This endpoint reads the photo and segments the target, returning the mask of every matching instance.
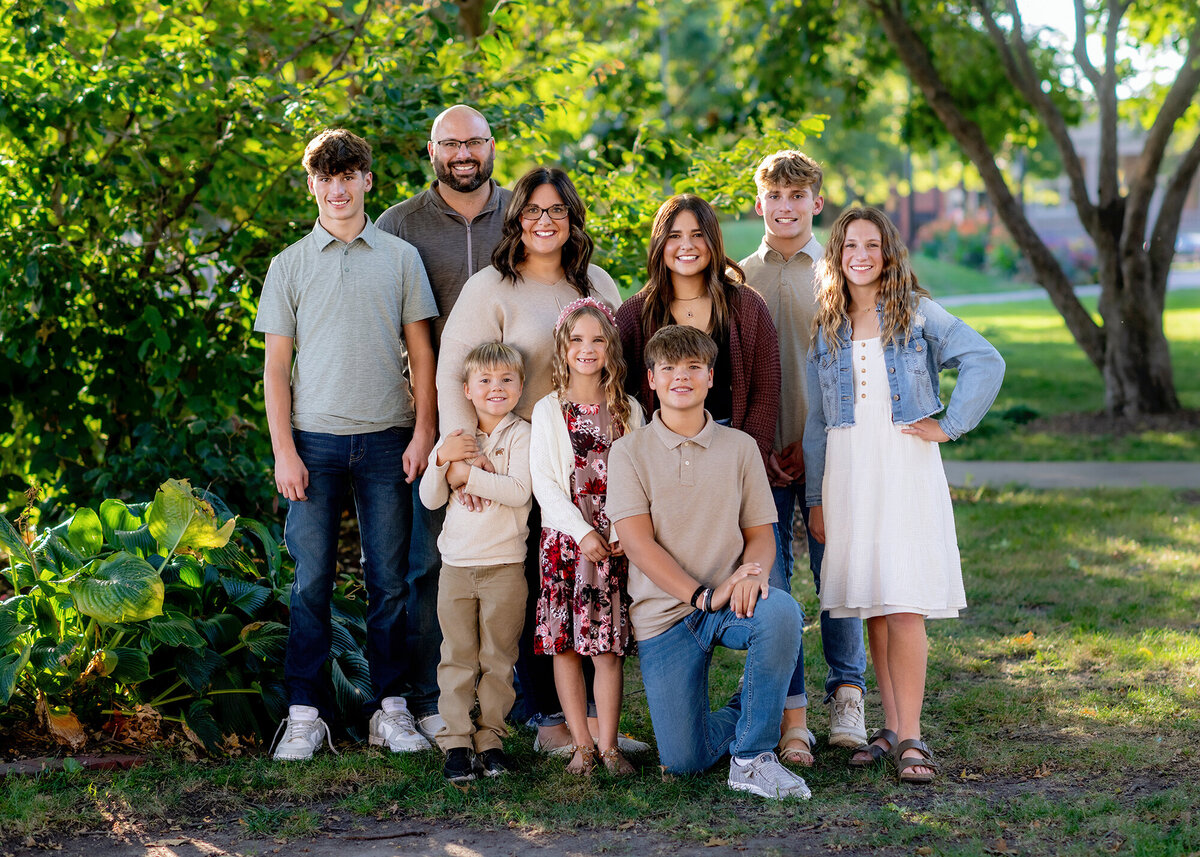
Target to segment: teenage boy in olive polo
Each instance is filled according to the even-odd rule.
[[[821,167],[810,157],[796,150],[783,150],[766,156],[755,171],[755,211],[764,221],[764,239],[756,252],[740,262],[748,284],[764,297],[779,335],[782,385],[781,407],[774,451],[768,461],[768,474],[777,511],[777,555],[772,574],[772,585],[790,592],[793,567],[794,510],[799,505],[807,532],[809,510],[804,502],[805,483],[802,438],[806,415],[805,371],[812,320],[815,313],[814,267],[824,250],[813,234],[813,219],[823,208]],[[867,742],[864,714],[866,656],[861,619],[831,619],[825,611],[819,616],[824,656],[829,667],[825,683],[825,704],[830,707],[829,744],[853,749]],[[805,722],[805,708],[792,705],[805,695],[803,662],[797,662],[783,722],[782,753],[786,759],[811,765],[812,737]],[[810,569],[818,591],[824,545],[808,535]]]
[[[467,278],[489,265],[492,253],[500,239],[504,212],[512,193],[492,180],[496,145],[486,118],[473,107],[459,103],[444,110],[433,122],[426,149],[436,178],[429,188],[387,209],[377,221],[378,228],[406,240],[418,249],[439,309],[431,324],[435,357],[443,327]],[[432,741],[444,722],[438,713],[438,669],[442,636],[436,610],[441,559],[436,542],[444,524],[445,507],[430,511],[414,496],[414,519],[409,558],[408,645],[410,660],[408,703],[420,732]]]
[[[290,624],[285,669],[289,709],[274,756],[278,760],[307,760],[329,736],[320,676],[331,646],[331,603],[341,511],[352,491],[360,530],[367,598],[367,655],[374,698],[365,706],[370,717],[370,742],[400,753],[428,748],[399,694],[405,678],[405,610],[408,543],[412,517],[412,484],[424,470],[436,437],[436,391],[428,321],[437,311],[418,252],[407,242],[378,230],[364,212],[364,197],[372,187],[371,148],[365,140],[345,130],[326,130],[306,147],[303,164],[320,214],[311,232],[271,260],[254,329],[266,335],[264,389],[279,492],[289,501],[284,541],[296,565],[290,600]]]
[[[712,338],[692,327],[669,325],[658,330],[645,347],[646,370],[660,406],[647,425],[617,440],[610,451],[607,511],[630,562],[631,619],[638,644],[643,681],[662,764],[672,773],[704,772],[729,753],[729,787],[770,798],[811,796],[805,782],[779,763],[774,753],[788,684],[800,649],[802,622],[799,606],[786,592],[769,588],[769,571],[775,555],[774,533],[775,509],[757,446],[749,434],[716,424],[703,406],[717,354]],[[707,676],[714,646],[747,651],[743,691],[721,710],[710,711]]]

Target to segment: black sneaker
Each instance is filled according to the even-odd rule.
[[[446,779],[457,784],[476,780],[475,759],[473,753],[467,748],[453,748],[448,750],[443,772]]]
[[[478,755],[478,762],[481,766],[483,774],[487,777],[492,778],[500,777],[506,774],[510,768],[509,760],[501,749],[497,748],[484,751]]]

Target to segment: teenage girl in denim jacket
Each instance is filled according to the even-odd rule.
[[[932,301],[918,284],[895,226],[878,208],[850,208],[836,220],[817,273],[817,312],[807,368],[809,411],[803,440],[813,536],[826,544],[822,573],[821,607],[835,617],[860,617],[867,622],[873,664],[884,708],[885,726],[852,756],[850,765],[867,766],[890,754],[902,783],[932,782],[938,766],[921,738],[920,717],[924,694],[927,648],[924,619],[954,617],[966,606],[951,503],[937,444],[959,437],[978,423],[997,395],[1003,376],[1004,360],[983,337]],[[958,381],[942,416],[937,375],[944,368],[958,368]]]

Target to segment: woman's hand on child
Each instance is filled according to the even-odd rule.
[[[941,443],[950,441],[949,437],[942,429],[940,425],[936,420],[927,417],[909,425],[902,427],[901,431],[906,434],[913,435],[930,442]]]
[[[611,549],[603,537],[593,530],[583,537],[579,545],[581,551],[587,559],[594,563],[600,563],[610,555]]]
[[[474,432],[467,433],[462,429],[456,429],[447,435],[438,451],[437,460],[438,467],[450,462],[455,462],[473,458],[478,455],[478,447]]]
[[[455,486],[457,499],[471,512],[482,511],[491,504],[491,500],[467,493],[463,488],[469,478],[469,467],[477,467],[489,473],[495,473],[494,467],[486,455],[480,454],[474,458],[461,463],[467,467],[466,475],[461,484]]]

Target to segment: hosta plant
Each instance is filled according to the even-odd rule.
[[[7,575],[14,594],[0,605],[0,715],[30,711],[60,742],[77,746],[87,739],[84,725],[147,737],[161,721],[178,723],[190,738],[214,750],[229,736],[261,738],[284,711],[283,677],[289,577],[278,542],[260,522],[230,515],[218,499],[195,490],[185,480],[168,480],[150,502],[138,505],[107,498],[97,509],[81,508],[66,522],[42,532],[30,543],[6,520],[0,519],[0,540],[9,555]],[[371,691],[361,645],[364,633],[361,600],[335,597],[335,637],[330,666],[331,696],[340,710],[354,713]]]

